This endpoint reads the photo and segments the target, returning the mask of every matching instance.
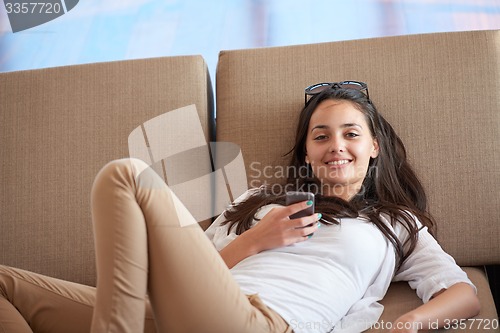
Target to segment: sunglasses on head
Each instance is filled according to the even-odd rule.
[[[323,83],[318,83],[310,86],[305,89],[305,102],[306,104],[309,96],[313,96],[319,94],[325,90],[330,89],[351,89],[358,90],[362,92],[369,98],[368,88],[366,83],[357,81],[341,81],[343,82]]]

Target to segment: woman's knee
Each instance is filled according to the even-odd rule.
[[[117,174],[121,175],[130,173],[136,177],[150,166],[143,161],[135,158],[123,158],[119,159],[113,160],[104,165],[99,172],[96,177],[97,178],[102,177],[109,178],[109,177]]]
[[[117,159],[109,162],[103,166],[96,176],[94,183],[94,187],[98,186],[102,182],[106,182],[111,180],[118,181],[132,181],[137,182],[137,180],[150,170],[150,166],[142,160],[134,158],[124,158],[122,159]]]

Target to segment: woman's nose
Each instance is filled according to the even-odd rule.
[[[345,145],[344,140],[343,140],[339,138],[333,138],[331,141],[329,149],[329,152],[336,152],[334,153],[344,152],[345,150]]]

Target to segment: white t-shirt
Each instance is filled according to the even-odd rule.
[[[458,267],[452,257],[445,253],[424,227],[420,232],[417,247],[395,275],[396,257],[394,247],[374,224],[363,218],[342,218],[340,225],[322,225],[309,240],[288,246],[262,252],[242,260],[230,270],[245,294],[258,294],[265,304],[282,316],[296,333],[339,332],[360,332],[367,329],[378,320],[384,308],[379,302],[384,296],[391,282],[403,280],[409,281],[411,287],[416,289],[418,295],[426,303],[433,294],[458,282],[464,282],[472,284],[463,270]],[[228,233],[228,225],[220,226],[224,219],[223,213],[205,232],[219,251],[237,237],[233,229]],[[277,205],[263,206],[257,213],[257,219],[261,218]],[[407,235],[403,227],[396,227],[395,232],[403,242]]]

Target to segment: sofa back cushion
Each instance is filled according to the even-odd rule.
[[[192,104],[196,106],[207,141],[211,141],[210,133],[213,116],[213,98],[206,64],[201,56],[185,56],[91,64],[7,73],[0,73],[0,161],[0,263],[25,269],[72,281],[93,285],[95,281],[94,254],[90,205],[90,191],[95,175],[110,160],[129,156],[128,137],[133,130],[145,122],[168,111]]]
[[[241,146],[250,188],[281,176],[288,159],[283,157],[292,147],[297,117],[304,103],[304,87],[315,83],[356,80],[368,83],[370,96],[379,110],[395,128],[406,145],[410,160],[428,192],[431,213],[435,216],[438,226],[438,239],[444,248],[455,257],[460,265],[500,264],[500,197],[497,192],[500,187],[500,147],[498,143],[500,130],[500,31],[474,31],[403,36],[283,47],[228,51],[220,52],[216,78],[217,106],[217,140],[233,142]]]

